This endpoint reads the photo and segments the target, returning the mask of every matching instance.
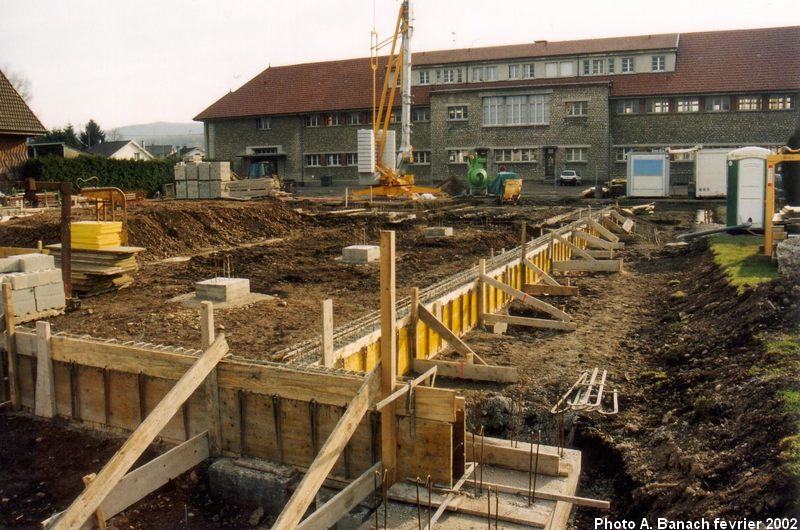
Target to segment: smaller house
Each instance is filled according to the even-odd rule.
[[[162,160],[176,156],[178,152],[175,146],[169,145],[147,145],[146,149],[154,158]]]
[[[121,141],[109,141],[94,145],[88,149],[89,154],[106,158],[121,160],[154,160],[153,155],[133,140],[125,140]]]
[[[205,156],[205,150],[201,148],[197,147],[184,147],[179,150],[178,155],[183,162],[189,162],[204,158]]]
[[[21,170],[27,158],[27,140],[31,137],[44,135],[47,131],[22,98],[5,75],[0,70],[0,181],[13,181],[21,178]]]
[[[89,153],[71,146],[63,142],[33,142],[28,144],[28,158],[36,158],[44,156],[55,156],[68,159],[72,159],[82,155],[86,155]]]

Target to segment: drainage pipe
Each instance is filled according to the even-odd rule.
[[[734,231],[735,230],[748,230],[752,224],[749,220],[748,222],[734,226],[727,226],[711,229],[688,233],[681,234],[676,237],[677,240],[681,240],[690,239],[698,237],[702,237],[718,233]]]

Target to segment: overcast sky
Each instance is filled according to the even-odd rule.
[[[0,67],[29,79],[32,95],[30,106],[48,128],[60,127],[69,122],[81,126],[92,117],[106,130],[125,125],[158,121],[188,121],[228,91],[237,88],[266,67],[369,55],[370,31],[374,25],[384,38],[393,31],[399,0],[5,0],[0,0]],[[475,47],[528,42],[543,39],[553,41],[600,37],[796,25],[800,24],[800,11],[797,0],[774,0],[740,3],[700,0],[620,0],[607,2],[596,0],[529,1],[491,0],[417,0],[413,1],[414,29],[413,49],[421,51],[456,47]]]

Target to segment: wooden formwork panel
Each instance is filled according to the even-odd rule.
[[[421,477],[424,482],[426,475],[431,475],[432,480],[437,483],[451,485],[453,481],[452,459],[453,451],[453,424],[423,420],[417,420],[414,430],[410,418],[399,418],[397,428],[397,480],[403,480],[411,478]]]

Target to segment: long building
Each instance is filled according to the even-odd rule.
[[[800,121],[800,26],[760,29],[653,35],[556,42],[538,41],[526,44],[413,53],[412,66],[412,140],[415,156],[413,170],[418,182],[439,182],[452,175],[464,176],[467,155],[476,150],[486,151],[492,173],[503,166],[528,178],[548,180],[564,169],[575,169],[587,179],[624,176],[626,153],[703,145],[707,147],[782,146]],[[194,118],[203,122],[209,158],[230,161],[237,172],[244,176],[254,162],[269,161],[281,176],[306,182],[326,176],[339,180],[357,179],[357,129],[371,127],[372,73],[368,58],[269,67],[236,91],[228,93]],[[672,155],[673,185],[691,180],[693,155],[685,152]],[[399,96],[394,119],[399,123]]]

